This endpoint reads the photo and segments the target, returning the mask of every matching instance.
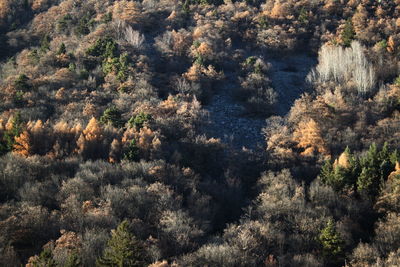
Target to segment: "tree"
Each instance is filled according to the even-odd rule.
[[[27,266],[38,267],[56,267],[57,265],[56,261],[53,259],[53,255],[51,250],[48,248],[44,248],[44,250],[38,255],[40,256],[35,256],[30,258],[28,263]]]
[[[57,52],[57,56],[58,55],[66,54],[66,47],[64,43],[61,43],[61,44]]]
[[[15,143],[13,147],[13,151],[18,154],[22,156],[27,157],[30,155],[31,155],[32,150],[31,137],[30,133],[27,130],[20,134],[20,135],[15,137]]]
[[[355,39],[355,33],[353,24],[351,20],[347,20],[342,33],[341,36],[342,41],[344,46],[347,47],[349,47],[354,39]]]
[[[129,145],[125,153],[124,154],[124,159],[131,161],[138,161],[139,159],[139,149],[136,143],[136,140],[134,139],[133,138]]]
[[[15,142],[15,137],[20,135],[22,131],[22,121],[20,113],[16,113],[12,118],[10,118],[6,126],[6,130],[3,135],[1,140],[0,141],[0,155],[2,155],[12,150],[14,146]]]
[[[328,155],[329,153],[324,140],[323,140],[321,131],[319,126],[312,118],[307,121],[301,121],[293,134],[293,139],[298,143],[297,147],[305,149],[301,154],[307,156],[312,155],[316,151],[324,155]]]
[[[20,74],[14,82],[15,89],[17,90],[26,91],[30,89],[31,87],[28,82],[29,82],[29,78],[24,74]]]
[[[48,49],[49,51],[50,49],[50,42],[51,40],[48,34],[47,34],[43,36],[40,43],[40,50],[42,53],[46,53]]]
[[[112,231],[112,235],[110,240],[109,240],[101,258],[95,264],[100,267],[102,266],[129,267],[139,267],[145,266],[144,253],[142,245],[140,243],[130,231],[129,228],[129,224],[127,220],[124,220],[116,229]]]
[[[115,107],[110,107],[105,110],[103,114],[100,118],[100,122],[104,123],[105,124],[110,124],[117,128],[121,127],[124,123],[122,120],[121,112]]]
[[[381,168],[382,162],[380,159],[380,154],[375,144],[372,144],[369,149],[366,156],[361,159],[361,172],[358,177],[357,184],[357,188],[358,192],[361,192],[366,195],[373,198],[377,196],[380,190],[380,187],[383,181],[384,177],[381,176]]]
[[[138,129],[142,128],[145,122],[149,121],[151,119],[151,115],[148,114],[143,112],[140,112],[139,114],[135,116],[130,118],[128,122],[129,126]]]
[[[327,224],[325,228],[321,230],[321,232],[319,236],[319,240],[322,246],[322,251],[323,255],[327,262],[333,264],[337,263],[341,263],[343,255],[344,243],[343,239],[337,231],[333,220],[331,218]]]
[[[103,157],[105,153],[103,144],[104,134],[103,130],[100,126],[98,122],[94,117],[89,122],[86,127],[80,135],[77,141],[77,152],[83,156],[83,157],[88,158],[95,159]]]

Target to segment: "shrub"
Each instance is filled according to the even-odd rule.
[[[138,31],[133,30],[131,26],[129,26],[125,28],[125,39],[135,50],[140,51],[143,49],[145,41],[145,38],[143,34],[142,34]]]

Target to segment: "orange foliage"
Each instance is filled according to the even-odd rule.
[[[9,14],[10,10],[10,8],[9,1],[7,0],[0,0],[0,20],[2,20],[6,19],[8,14]]]
[[[37,11],[41,10],[47,7],[49,1],[47,0],[34,0],[32,4],[32,10]]]
[[[400,177],[400,162],[396,162],[395,169],[393,172],[392,171],[388,177],[388,179],[393,179],[398,176]]]
[[[138,144],[137,142],[138,147],[144,150],[157,149],[160,147],[161,143],[158,137],[158,133],[153,131],[149,128],[145,126],[144,126],[137,135]]]
[[[19,155],[26,157],[30,156],[32,151],[31,139],[31,135],[26,131],[25,131],[19,135],[15,137],[15,143],[12,151]]]
[[[334,164],[334,168],[335,166],[339,166],[343,168],[348,168],[350,167],[349,156],[347,152],[345,150],[339,157],[339,158],[335,160]]]
[[[50,137],[46,133],[46,129],[42,121],[40,120],[35,122],[29,121],[26,126],[28,128],[18,136],[15,137],[15,143],[13,148],[13,152],[22,156],[27,157],[34,154],[40,154],[44,155],[47,151],[49,147],[51,141]]]
[[[305,150],[301,154],[305,156],[310,156],[316,151],[326,156],[330,154],[329,153],[324,140],[323,140],[321,132],[319,126],[313,119],[308,119],[310,120],[304,121],[304,120],[299,123],[297,128],[293,134],[293,140],[299,144],[296,146]]]
[[[179,30],[177,33],[174,29],[172,32],[173,42],[173,50],[176,55],[183,56],[186,52],[190,46],[192,42],[192,40],[190,32],[183,30]]]
[[[289,14],[290,16],[290,8],[288,3],[281,3],[281,1],[276,1],[278,2],[275,2],[274,6],[271,11],[270,16],[271,17],[276,19],[281,18],[286,18]]]
[[[80,154],[85,157],[92,158],[99,158],[103,155],[101,154],[102,146],[101,142],[104,138],[103,134],[103,130],[100,126],[97,120],[93,117],[89,122],[79,137],[76,143],[77,147],[76,151]]]
[[[134,1],[129,1],[123,0],[121,1],[115,1],[113,6],[111,8],[112,15],[113,19],[124,21],[128,23],[132,23],[134,24],[139,22],[141,18],[141,9],[138,4],[138,3]]]
[[[166,113],[176,112],[177,108],[178,108],[178,104],[175,100],[172,95],[169,95],[168,98],[160,103],[160,108]]]
[[[59,250],[66,249],[69,251],[72,251],[77,249],[81,247],[81,243],[82,243],[81,239],[75,232],[65,231],[67,230],[62,230],[60,231],[61,235],[55,242],[55,251]]]
[[[388,52],[392,53],[396,52],[396,51],[398,47],[398,40],[394,40],[396,39],[392,36],[390,36],[387,43],[387,48]]]

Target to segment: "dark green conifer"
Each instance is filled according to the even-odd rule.
[[[125,220],[116,229],[112,231],[112,235],[110,240],[109,240],[101,258],[97,261],[96,265],[100,267],[106,266],[119,267],[139,267],[146,266],[143,248],[139,241],[135,237],[129,230],[129,223]]]

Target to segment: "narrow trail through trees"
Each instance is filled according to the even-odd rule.
[[[223,143],[235,149],[240,149],[244,148],[251,149],[263,148],[265,140],[261,130],[265,125],[265,118],[256,117],[246,113],[244,106],[233,96],[235,89],[239,86],[238,75],[234,72],[226,72],[225,79],[215,95],[213,97],[209,104],[203,107],[209,112],[210,125],[208,131],[208,137],[213,137],[220,138]],[[307,75],[311,69],[316,63],[314,59],[304,54],[300,54],[281,57],[274,57],[268,58],[265,60],[273,65],[268,75],[272,83],[271,85],[278,94],[278,101],[276,107],[276,115],[284,116],[289,112],[292,105],[296,99],[300,97],[305,90],[305,80]]]

